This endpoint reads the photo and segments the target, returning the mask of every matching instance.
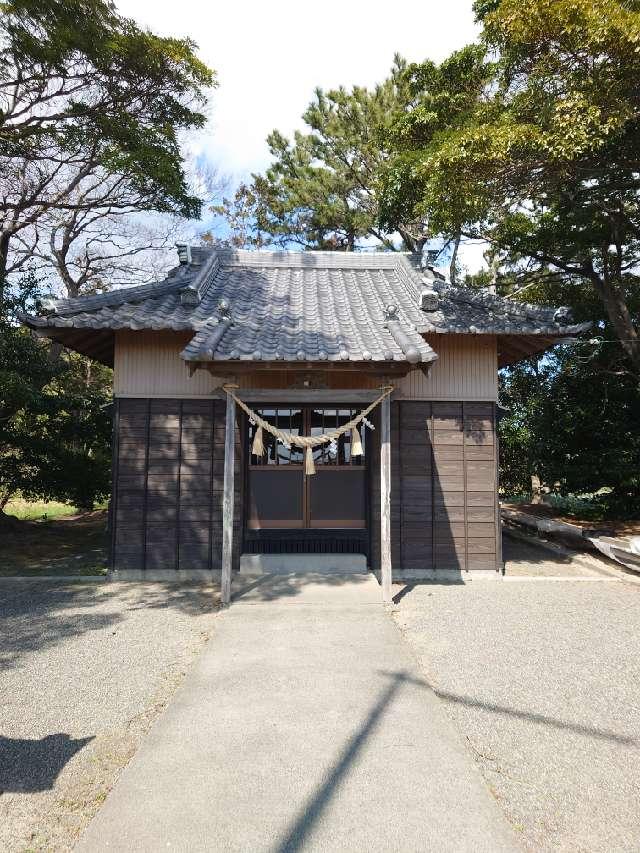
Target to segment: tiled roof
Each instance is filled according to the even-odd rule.
[[[430,271],[422,272],[405,253],[257,252],[201,249],[192,249],[192,263],[176,267],[163,282],[53,303],[46,314],[22,318],[30,326],[43,329],[112,330],[120,329],[189,330],[195,333],[181,355],[188,361],[232,360],[277,361],[390,361],[429,362],[438,357],[424,339],[423,334],[460,333],[562,337],[578,333],[588,325],[568,325],[563,312],[512,301],[490,294],[451,287]]]

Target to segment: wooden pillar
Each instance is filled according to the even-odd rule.
[[[234,498],[234,466],[235,444],[235,402],[231,395],[226,393],[226,412],[225,435],[223,495],[222,530],[222,561],[221,584],[221,600],[223,606],[229,606],[231,598],[231,578],[233,554]]]
[[[381,403],[380,433],[381,447],[380,473],[381,511],[380,520],[381,528],[381,547],[380,554],[381,580],[383,600],[386,604],[392,601],[392,572],[391,549],[391,481],[390,414],[391,410],[390,395],[387,395]]]

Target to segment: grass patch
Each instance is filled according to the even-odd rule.
[[[40,521],[50,521],[79,515],[82,510],[71,504],[54,501],[31,501],[21,498],[16,498],[9,501],[5,508],[5,514],[13,516],[21,520]],[[96,509],[106,509],[106,502],[96,505]]]
[[[21,498],[17,498],[8,502],[5,508],[5,513],[16,517],[21,520],[52,520],[80,514],[78,509],[72,505],[54,501],[29,501]]]

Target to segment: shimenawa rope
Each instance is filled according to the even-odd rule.
[[[313,459],[313,448],[329,443],[345,433],[351,430],[351,455],[356,456],[363,455],[363,450],[358,426],[368,414],[394,390],[392,386],[386,386],[378,397],[355,417],[337,429],[315,436],[302,436],[282,431],[262,418],[245,404],[233,391],[230,385],[223,385],[223,389],[258,427],[255,434],[252,446],[252,454],[258,456],[264,455],[264,447],[262,435],[262,431],[266,430],[285,446],[289,448],[292,444],[304,449],[305,455],[305,474],[310,475],[315,474],[315,465]]]

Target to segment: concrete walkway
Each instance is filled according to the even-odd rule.
[[[155,725],[79,844],[80,851],[269,851],[276,853],[299,851],[468,851],[493,853],[518,850],[517,842],[433,691],[424,684],[409,649],[381,602],[379,586],[371,576],[305,576],[250,579],[235,590],[235,604],[219,618],[214,636],[179,693]]]

